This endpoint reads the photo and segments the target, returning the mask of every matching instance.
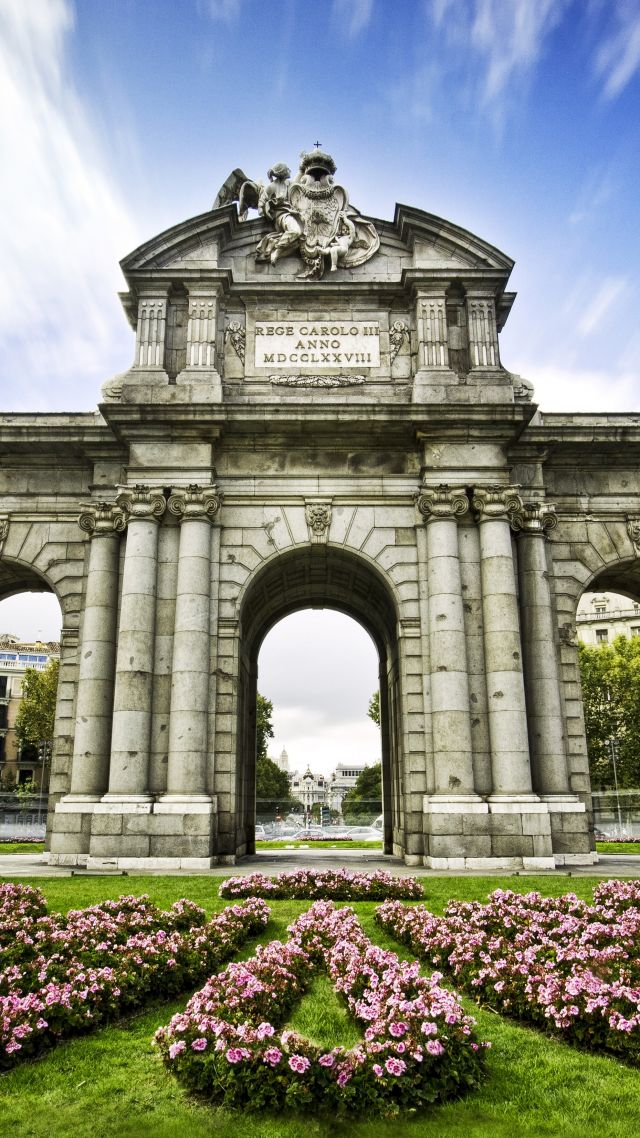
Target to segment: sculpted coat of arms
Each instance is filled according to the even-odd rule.
[[[297,175],[291,180],[291,170],[283,163],[277,163],[268,172],[266,184],[249,180],[241,170],[234,170],[217,195],[214,208],[237,201],[241,221],[246,219],[249,208],[255,208],[271,224],[272,230],[258,243],[255,259],[276,264],[282,256],[298,252],[306,268],[299,275],[299,279],[321,279],[328,264],[332,272],[340,267],[353,268],[369,260],[379,248],[380,240],[373,223],[364,219],[349,203],[347,191],[333,181],[337,166],[329,154],[317,149],[302,156]]]

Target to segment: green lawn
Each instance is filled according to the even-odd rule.
[[[389,1122],[375,1119],[342,1123],[322,1116],[284,1117],[229,1113],[188,1097],[165,1071],[150,1044],[153,1032],[185,1004],[186,996],[57,1047],[40,1060],[24,1064],[0,1079],[0,1134],[22,1138],[152,1138],[314,1138],[514,1138],[586,1138],[627,1138],[640,1133],[640,1073],[613,1059],[585,1054],[463,1001],[477,1018],[482,1036],[493,1041],[486,1086],[468,1099]],[[185,895],[212,911],[224,906],[217,896],[218,881],[208,877],[92,878],[31,879],[45,894],[52,910],[83,907],[103,898],[147,892],[162,907]],[[482,899],[494,888],[537,889],[548,895],[559,895],[569,889],[590,900],[595,879],[531,876],[496,878],[430,878],[425,881],[426,901],[438,913],[450,898]],[[321,1042],[354,1043],[354,1029],[324,978],[320,978],[293,1014],[292,1025]],[[309,902],[272,902],[272,919],[261,940],[286,937],[286,927]],[[374,902],[353,905],[370,936],[380,944],[410,955],[373,924]],[[241,955],[252,955],[255,941]]]
[[[640,856],[640,843],[617,841],[609,842],[597,842],[596,847],[597,851],[602,853],[621,854],[634,854]]]
[[[0,842],[0,854],[29,854],[40,853],[44,851],[44,842]]]

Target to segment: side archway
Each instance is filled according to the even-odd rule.
[[[305,608],[332,608],[356,620],[370,635],[378,652],[381,701],[381,739],[385,853],[404,849],[402,730],[397,602],[391,586],[363,556],[329,545],[310,545],[276,555],[250,580],[240,600],[239,617],[235,798],[236,802],[236,853],[255,853],[255,811],[256,705],[259,650],[268,631],[285,616]]]

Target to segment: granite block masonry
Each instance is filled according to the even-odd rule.
[[[258,650],[268,628],[295,608],[333,606],[358,620],[370,633],[379,654],[385,850],[415,864],[445,869],[538,869],[596,861],[575,635],[575,608],[584,589],[611,589],[640,598],[640,425],[635,415],[548,415],[534,405],[531,385],[501,362],[499,337],[515,297],[507,288],[513,263],[503,252],[456,225],[415,208],[398,205],[393,222],[368,219],[352,206],[331,156],[317,150],[304,155],[296,174],[277,162],[262,183],[234,170],[210,209],[147,242],[121,262],[129,290],[121,298],[136,338],[132,367],[104,384],[98,414],[4,415],[0,424],[0,596],[24,589],[51,589],[60,601],[64,622],[47,843],[53,865],[196,869],[233,861],[255,849],[255,717]]]

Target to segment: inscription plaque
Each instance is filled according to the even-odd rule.
[[[299,321],[282,322],[260,321],[255,324],[255,366],[284,369],[297,369],[308,366],[318,370],[334,370],[338,368],[376,368],[380,366],[380,327],[378,322],[336,321],[323,322]]]

